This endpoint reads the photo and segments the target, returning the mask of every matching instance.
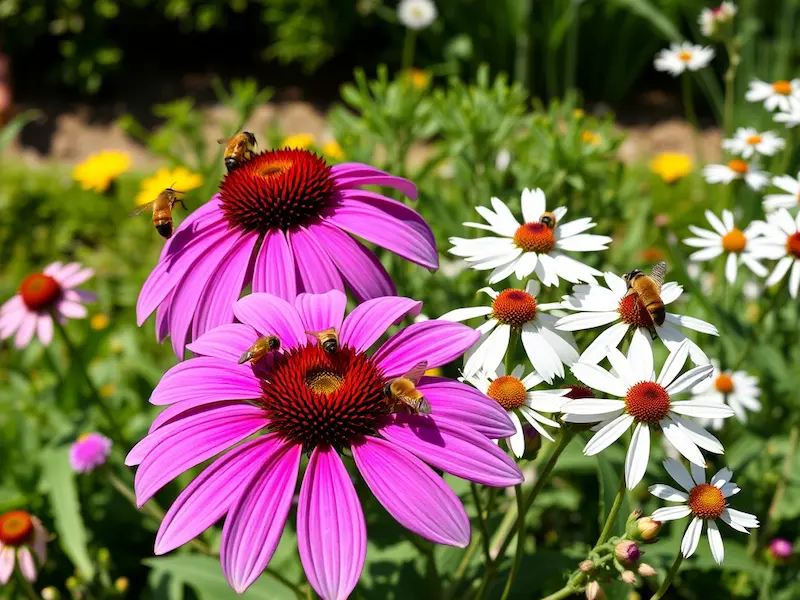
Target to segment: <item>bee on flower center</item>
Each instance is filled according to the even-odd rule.
[[[216,140],[220,144],[224,144],[225,148],[223,156],[225,166],[229,173],[253,158],[257,141],[254,134],[250,132],[243,131],[230,138]]]
[[[666,261],[660,261],[653,266],[650,276],[646,275],[637,269],[623,276],[628,287],[626,298],[635,294],[634,307],[634,317],[640,303],[647,312],[652,322],[648,328],[654,340],[657,335],[652,323],[659,326],[663,325],[666,315],[665,306],[660,294],[667,268]]]

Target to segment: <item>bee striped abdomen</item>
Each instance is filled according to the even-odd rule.
[[[647,310],[654,322],[659,326],[664,324],[666,313],[665,306],[660,298],[659,299],[651,301],[646,307]]]
[[[167,220],[161,220],[157,222],[153,222],[157,231],[162,237],[166,238],[170,238],[173,232],[173,223],[171,219]]]

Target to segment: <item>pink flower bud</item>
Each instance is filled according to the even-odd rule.
[[[638,546],[634,541],[625,540],[618,543],[615,548],[615,555],[618,561],[626,566],[637,562],[641,556],[641,552]]]
[[[663,524],[648,517],[644,517],[637,520],[631,532],[631,536],[638,541],[642,541],[646,543],[652,542],[656,540]]]
[[[591,581],[587,586],[585,592],[587,600],[605,600],[606,596],[604,592],[597,581]]]
[[[629,570],[625,570],[621,575],[621,579],[626,583],[633,586],[636,582],[636,576],[634,572]]]
[[[594,565],[593,561],[587,559],[581,562],[579,566],[579,570],[584,573],[589,573],[594,570],[595,565]]]
[[[657,573],[655,569],[650,565],[646,563],[641,563],[638,568],[638,573],[644,577],[648,577],[655,576]]]

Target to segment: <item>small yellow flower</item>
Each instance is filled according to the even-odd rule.
[[[440,377],[444,374],[443,373],[442,369],[438,367],[434,368],[432,368],[425,371],[424,375],[426,376],[435,377]]]
[[[108,316],[104,314],[96,314],[91,317],[90,321],[90,325],[92,329],[97,330],[104,330],[109,326],[110,320]]]
[[[598,133],[588,130],[583,130],[581,133],[581,139],[584,143],[589,144],[596,146],[600,145],[602,141],[601,137]]]
[[[297,149],[306,149],[315,144],[315,136],[310,133],[298,133],[285,137],[281,144],[282,147],[285,147]]]
[[[692,160],[688,155],[680,153],[674,153],[668,152],[657,155],[650,163],[650,167],[653,172],[662,178],[662,180],[668,183],[673,183],[689,174],[692,170]]]
[[[585,111],[583,109],[577,108],[572,111],[573,118],[578,119],[578,120],[582,119],[585,115]]]
[[[427,87],[430,82],[430,75],[426,71],[415,68],[410,68],[402,72],[401,76],[403,81],[410,84],[417,89],[423,89]]]
[[[80,184],[83,189],[96,191],[101,193],[107,190],[115,178],[131,168],[131,159],[127,153],[119,151],[103,151],[92,155],[76,166],[73,171],[73,179]]]
[[[324,155],[335,160],[340,160],[344,159],[344,153],[339,143],[335,140],[331,140],[322,145],[322,151]]]
[[[165,168],[160,169],[151,177],[144,179],[141,185],[139,194],[136,197],[136,204],[141,205],[152,201],[165,189],[174,185],[174,189],[185,192],[200,187],[203,182],[202,176],[191,172],[182,165],[172,170]]]
[[[101,397],[105,398],[109,398],[113,396],[116,392],[116,387],[113,383],[109,383],[102,386],[99,391]]]

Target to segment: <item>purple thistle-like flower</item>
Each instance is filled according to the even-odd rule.
[[[82,435],[71,445],[69,453],[69,460],[71,468],[78,473],[86,473],[92,471],[105,463],[110,453],[112,444],[111,440],[99,433],[88,433]]]
[[[412,262],[432,270],[439,267],[433,231],[417,212],[383,195],[361,189],[365,185],[391,186],[414,200],[418,189],[409,181],[364,164],[348,163],[328,167],[323,159],[306,150],[286,149],[263,152],[225,176],[218,194],[184,220],[164,247],[159,262],[143,285],[137,304],[137,318],[139,326],[156,310],[156,334],[159,342],[171,335],[174,352],[182,359],[187,340],[194,340],[207,331],[234,320],[232,306],[244,288],[251,284],[253,292],[267,292],[291,301],[301,292],[320,293],[349,288],[358,301],[396,294],[393,282],[374,254],[350,234],[387,249]]]
[[[793,546],[791,542],[783,538],[775,538],[770,542],[769,551],[773,558],[780,560],[785,560],[791,558],[793,554]]]
[[[197,356],[169,369],[155,389],[149,401],[169,407],[156,418],[148,435],[131,450],[125,464],[138,465],[134,488],[140,506],[179,474],[235,446],[209,465],[180,495],[164,517],[155,542],[155,554],[164,554],[187,542],[225,516],[220,553],[223,572],[234,589],[241,593],[261,575],[278,545],[294,497],[302,452],[311,454],[300,488],[297,512],[297,535],[301,561],[310,584],[324,600],[345,598],[355,588],[365,561],[367,543],[364,514],[340,452],[347,450],[370,490],[397,521],[416,534],[437,543],[465,547],[470,539],[470,522],[459,499],[431,467],[489,486],[505,487],[523,481],[515,463],[489,439],[509,437],[515,430],[503,409],[476,389],[443,377],[422,377],[417,387],[433,408],[429,415],[391,412],[383,391],[387,382],[412,370],[423,360],[430,369],[449,363],[469,348],[480,334],[461,324],[434,320],[415,323],[393,335],[375,353],[366,353],[392,325],[419,312],[422,303],[403,297],[380,297],[361,304],[345,317],[346,295],[336,290],[323,294],[300,294],[291,302],[270,294],[253,294],[238,301],[233,310],[240,323],[217,326],[187,346]],[[238,364],[258,338],[277,335],[281,346],[253,363]],[[326,350],[309,331],[322,331],[332,327],[340,333],[338,350]],[[234,446],[261,431],[266,434]]]

